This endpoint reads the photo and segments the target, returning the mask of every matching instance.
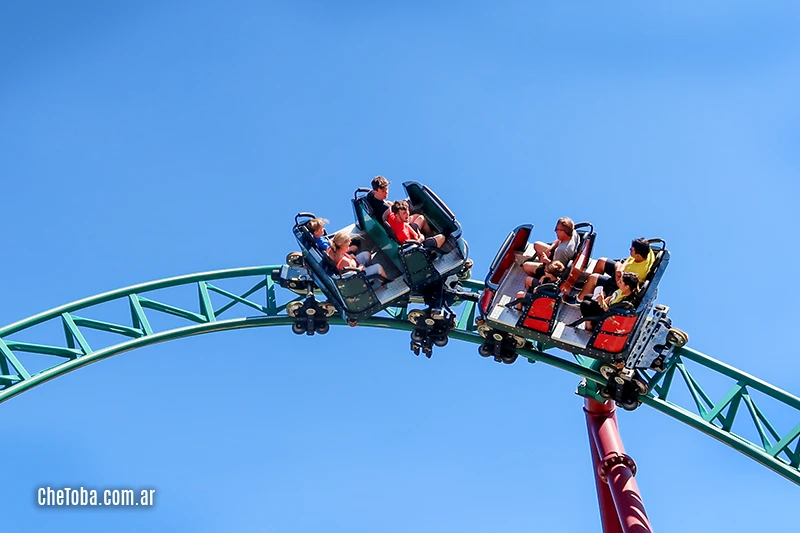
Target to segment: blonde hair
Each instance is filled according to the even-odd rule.
[[[307,222],[307,226],[312,233],[315,232],[324,227],[325,223],[326,224],[330,222],[326,219],[322,218],[315,218]]]
[[[346,232],[340,231],[333,235],[332,240],[332,248],[337,252],[346,245],[351,239],[350,235]]]

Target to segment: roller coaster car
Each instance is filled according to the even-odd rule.
[[[462,228],[452,212],[431,189],[416,182],[404,182],[403,187],[407,194],[411,213],[424,215],[434,234],[440,233],[447,237],[441,248],[429,249],[416,242],[399,243],[394,232],[384,218],[376,216],[366,198],[371,189],[361,188],[355,191],[353,201],[356,228],[365,234],[402,274],[411,291],[411,298],[421,299],[428,308],[409,312],[409,319],[416,326],[411,336],[411,349],[417,355],[421,352],[430,357],[434,346],[443,346],[447,344],[448,334],[455,326],[455,314],[449,308],[456,298],[472,298],[471,294],[460,290],[459,281],[469,278],[472,261],[468,259],[468,246],[462,235]]]
[[[479,307],[481,314],[478,331],[486,340],[479,348],[480,355],[487,357],[493,356],[496,361],[510,364],[516,360],[516,349],[524,347],[528,339],[544,342],[549,340],[549,335],[555,327],[555,320],[563,303],[561,297],[562,291],[567,294],[583,277],[583,269],[587,266],[596,235],[590,223],[579,223],[575,227],[579,240],[575,255],[568,263],[557,284],[551,283],[540,285],[535,293],[527,295],[522,304],[522,313],[513,306],[517,291],[525,291],[524,282],[526,274],[522,268],[523,262],[534,255],[533,243],[527,242],[534,226],[529,224],[518,227],[508,235],[492,263],[485,282],[486,288],[482,294]]]
[[[596,235],[590,222],[575,225],[580,238],[576,253],[557,283],[543,284],[520,301],[520,311],[515,306],[516,293],[524,290],[525,274],[521,266],[524,259],[533,255],[532,245],[528,241],[533,225],[523,225],[511,232],[501,247],[491,266],[480,302],[481,320],[478,330],[486,339],[480,350],[482,356],[495,355],[495,359],[508,360],[514,347],[521,347],[528,339],[546,346],[554,346],[576,354],[585,355],[609,364],[609,368],[628,370],[618,375],[626,382],[633,380],[633,370],[644,368],[663,369],[663,364],[671,351],[654,348],[660,344],[651,342],[655,335],[669,334],[670,342],[662,343],[672,347],[685,345],[687,338],[683,332],[664,327],[668,308],[660,306],[653,312],[658,284],[669,262],[669,253],[663,240],[653,239],[649,241],[655,255],[655,261],[642,286],[636,301],[611,306],[603,315],[591,318],[597,322],[592,331],[587,330],[578,305],[565,304],[561,296],[569,297],[585,279],[594,267],[591,252]]]
[[[406,182],[402,184],[407,193],[411,214],[423,214],[434,233],[440,233],[446,236],[446,240],[441,249],[426,249],[420,243],[410,242],[399,244],[393,231],[385,220],[376,216],[366,199],[370,189],[362,188],[355,190],[353,204],[356,226],[359,230],[367,234],[379,249],[399,268],[412,291],[416,293],[433,283],[443,283],[445,278],[451,274],[457,274],[468,277],[468,270],[471,263],[468,259],[468,246],[462,235],[462,228],[452,212],[436,194],[426,186],[415,182]]]
[[[308,227],[308,222],[315,218],[315,214],[304,212],[296,215],[293,233],[301,248],[301,252],[294,252],[287,257],[287,264],[279,270],[278,280],[281,285],[297,292],[291,285],[299,286],[303,279],[309,280],[307,302],[316,302],[313,291],[319,290],[328,298],[328,302],[314,304],[297,308],[295,312],[303,319],[308,313],[307,308],[312,310],[312,315],[324,314],[330,316],[337,312],[353,326],[358,320],[366,318],[389,306],[406,306],[411,291],[400,272],[367,234],[352,225],[340,230],[350,235],[354,242],[358,240],[361,251],[373,252],[372,264],[382,264],[389,279],[376,274],[368,275],[362,270],[347,267],[340,272],[327,253],[320,249]],[[287,314],[291,311],[287,306]]]

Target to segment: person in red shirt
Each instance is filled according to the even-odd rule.
[[[388,220],[388,216],[391,212],[390,208],[393,202],[387,200],[389,192],[389,187],[390,183],[384,176],[377,176],[371,181],[372,190],[366,196],[366,201],[371,207],[375,216],[384,222]],[[408,223],[412,225],[416,230],[424,235],[428,235],[432,232],[428,222],[422,214],[409,214],[409,218]]]
[[[399,243],[403,243],[409,241],[420,242],[425,248],[441,248],[444,244],[446,239],[444,235],[438,234],[425,238],[423,234],[410,224],[408,222],[410,213],[408,202],[404,200],[400,200],[393,203],[391,207],[391,212],[387,218],[387,222],[394,232]]]

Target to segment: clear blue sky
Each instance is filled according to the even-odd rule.
[[[559,215],[595,223],[598,255],[622,255],[633,237],[664,237],[674,255],[659,292],[693,347],[797,394],[800,364],[796,341],[795,270],[800,254],[792,239],[800,170],[800,44],[797,3],[663,2],[564,3],[560,2],[304,2],[199,3],[5,2],[0,9],[0,173],[3,196],[0,325],[73,300],[135,283],[199,271],[280,262],[295,246],[289,229],[295,212],[311,210],[340,227],[352,222],[348,197],[378,173],[395,182],[420,180],[438,192],[460,218],[481,279],[506,233],[520,223],[536,223],[536,237],[549,238]],[[540,364],[497,365],[479,357],[474,346],[453,343],[429,361],[409,353],[407,333],[335,328],[326,337],[296,337],[285,327],[208,335],[134,351],[72,373],[0,405],[4,473],[0,485],[4,531],[209,531],[374,532],[598,531],[599,523],[577,378]],[[799,488],[739,453],[657,412],[645,408],[619,416],[626,447],[639,465],[638,481],[656,531],[794,531]],[[33,505],[36,486],[156,487],[157,507],[150,510],[42,510]]]

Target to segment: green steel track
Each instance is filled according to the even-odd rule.
[[[150,282],[112,291],[67,304],[0,328],[0,403],[63,374],[109,357],[152,344],[216,331],[291,324],[293,320],[284,313],[286,305],[300,297],[273,284],[270,274],[280,265],[273,265],[205,272]],[[642,404],[660,411],[726,444],[800,486],[800,398],[690,348],[680,349],[664,374],[649,374],[651,391]],[[579,356],[569,359],[547,351],[546,346],[518,351],[522,357],[556,367],[583,377],[577,393],[599,399],[597,389],[607,381],[597,372],[598,362]],[[465,302],[456,307],[459,317],[457,327],[450,338],[480,344],[483,340],[474,330],[475,303]],[[358,326],[411,330],[413,326],[405,319],[405,309],[391,309],[362,322]],[[786,418],[787,412],[795,424],[789,427],[776,427],[768,416]],[[472,280],[464,284],[469,290],[480,291],[484,284]],[[331,325],[346,325],[341,318],[331,318]]]

